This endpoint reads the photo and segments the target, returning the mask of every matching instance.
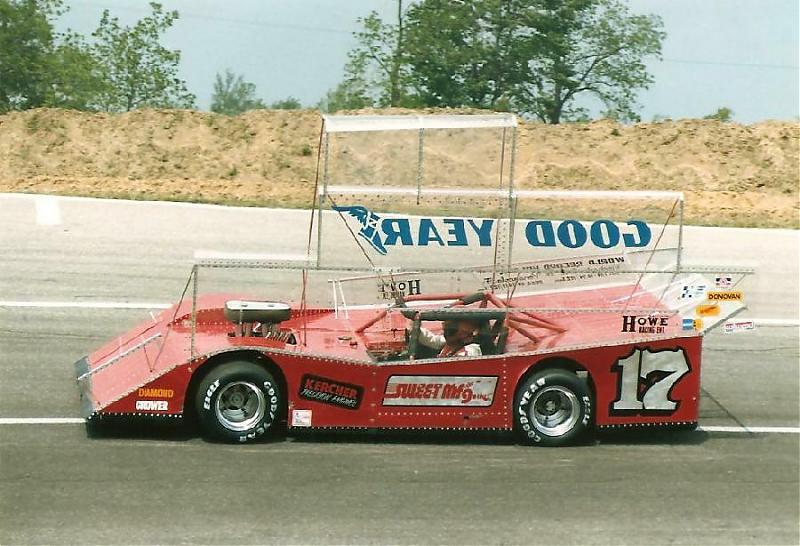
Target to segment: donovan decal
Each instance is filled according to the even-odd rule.
[[[491,406],[498,378],[489,376],[393,376],[388,379],[384,395],[383,406],[455,406],[486,407]]]
[[[727,292],[708,292],[707,297],[708,301],[740,301],[744,298],[742,292],[735,291]]]

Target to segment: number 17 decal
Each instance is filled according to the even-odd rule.
[[[629,356],[619,359],[612,367],[612,372],[619,372],[618,389],[618,396],[611,406],[612,412],[621,413],[671,412],[677,409],[679,403],[670,398],[671,390],[681,377],[688,373],[690,369],[684,348],[678,348],[673,350],[652,351],[648,349],[635,349]]]

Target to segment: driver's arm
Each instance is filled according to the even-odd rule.
[[[425,328],[421,327],[419,336],[418,340],[420,344],[424,346],[432,349],[439,350],[445,345],[445,340],[444,336],[439,334],[435,334]]]

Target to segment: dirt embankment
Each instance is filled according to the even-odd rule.
[[[97,114],[47,109],[0,115],[0,191],[144,199],[158,199],[288,207],[309,207],[313,188],[321,117],[314,111],[253,111],[234,117],[194,111],[139,111],[123,114]],[[682,120],[624,126],[608,121],[552,126],[535,123],[520,124],[515,178],[517,187],[527,189],[596,189],[683,190],[687,195],[686,218],[687,224],[797,228],[800,175],[800,123],[770,121],[747,126],[706,120]],[[462,157],[455,158],[462,168],[477,160],[466,145]],[[382,153],[380,143],[373,143],[376,155]]]

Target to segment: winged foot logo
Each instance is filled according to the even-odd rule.
[[[398,245],[423,247],[430,246],[464,247],[475,245],[489,248],[492,244],[492,235],[495,219],[447,218],[439,219],[421,218],[415,231],[408,218],[384,218],[364,206],[334,206],[332,210],[347,214],[357,220],[361,227],[358,233],[379,254],[386,255],[389,247]],[[598,248],[608,249],[623,243],[626,248],[645,248],[651,241],[651,229],[643,220],[629,220],[626,225],[631,229],[623,233],[614,221],[602,219],[594,222],[587,228],[583,223],[576,220],[566,220],[559,222],[547,220],[529,220],[525,228],[525,238],[531,247],[551,247],[562,246],[572,249],[583,247],[588,243]]]

